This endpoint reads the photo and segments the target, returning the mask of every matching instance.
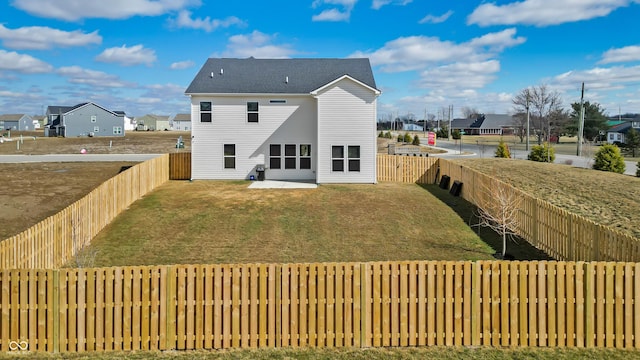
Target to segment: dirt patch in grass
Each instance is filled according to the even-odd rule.
[[[174,181],[166,184],[133,205],[97,236],[88,250],[96,254],[94,266],[149,265],[183,263],[254,263],[327,262],[404,260],[462,260],[491,259],[495,250],[483,242],[451,208],[417,185],[386,183],[375,185],[325,185],[313,190],[255,190],[247,188],[248,182],[228,182],[208,181],[182,182]]]
[[[574,213],[633,236],[640,238],[640,178],[613,173],[573,167],[566,165],[507,159],[462,159],[455,162],[499,178],[534,196]]]
[[[43,132],[11,132],[11,139],[4,138],[0,146],[0,155],[9,155],[13,154],[28,155],[57,154],[77,154],[83,149],[92,154],[151,154],[190,151],[190,131],[169,131],[141,132],[131,131],[126,133],[124,137],[73,137],[69,138],[45,137]],[[184,148],[176,149],[177,138],[182,136],[184,143]]]
[[[130,166],[136,164],[131,162],[106,162],[102,163],[33,163],[11,164],[0,164],[0,181],[3,185],[0,189],[0,217],[3,221],[0,227],[0,239],[5,239],[27,229],[42,220],[57,213],[117,174],[123,166]]]

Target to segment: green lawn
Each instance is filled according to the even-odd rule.
[[[105,266],[218,263],[257,263],[344,262],[402,260],[465,260],[492,259],[499,243],[488,230],[480,230],[480,236],[468,226],[472,221],[472,206],[436,186],[421,187],[413,184],[385,183],[374,185],[323,185],[316,189],[282,189],[260,190],[248,189],[249,182],[199,181],[171,181],[134,204],[96,237],[89,248],[68,266]],[[540,258],[539,254],[529,248],[522,241],[520,259]]]

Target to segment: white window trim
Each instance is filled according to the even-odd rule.
[[[245,122],[248,124],[259,124],[260,122],[260,102],[256,100],[247,100],[245,106],[245,113],[246,111],[245,118]],[[258,105],[258,110],[256,111],[249,111],[248,108],[248,104],[250,103],[257,103]],[[253,113],[257,114],[257,121],[249,121],[249,114],[255,114]]]

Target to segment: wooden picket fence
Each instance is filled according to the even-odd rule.
[[[20,344],[32,351],[53,352],[301,347],[476,346],[514,346],[640,348],[640,263],[572,262],[424,261],[418,262],[204,265],[44,270],[0,270],[0,351],[6,352]]]
[[[58,268],[74,257],[83,247],[87,246],[98,233],[131,204],[167,181],[169,170],[169,158],[166,154],[135,165],[103,183],[87,195],[56,214],[51,216],[22,232],[0,242],[0,268],[5,269],[32,268]]]
[[[519,213],[518,228],[514,230],[518,235],[537,248],[542,250],[555,259],[566,261],[617,261],[640,262],[640,239],[608,227],[562,209],[545,201],[514,188],[500,181],[480,172],[446,159],[440,159],[438,163],[441,175],[449,175],[451,184],[456,180],[462,182],[461,195],[464,199],[478,206],[482,198],[487,196],[487,189],[498,186],[508,186],[520,196],[521,202]]]

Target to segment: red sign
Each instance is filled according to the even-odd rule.
[[[435,146],[436,144],[436,133],[434,132],[428,132],[428,145]]]

